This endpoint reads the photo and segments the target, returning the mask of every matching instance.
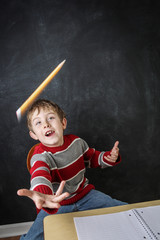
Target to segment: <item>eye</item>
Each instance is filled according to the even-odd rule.
[[[35,124],[36,126],[41,124],[41,121],[37,121]]]
[[[49,116],[48,120],[51,121],[49,120],[54,120],[56,118],[53,116]]]

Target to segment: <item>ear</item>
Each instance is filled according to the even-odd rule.
[[[67,119],[65,118],[63,118],[62,123],[63,129],[65,130],[67,126]]]
[[[38,139],[35,133],[31,131],[29,131],[29,133],[30,137],[34,139],[34,140],[38,140]]]

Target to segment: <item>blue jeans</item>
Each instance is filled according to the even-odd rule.
[[[71,212],[88,210],[93,209],[109,207],[128,204],[127,203],[119,201],[120,200],[113,199],[109,196],[101,192],[92,189],[88,194],[81,199],[75,203],[70,205],[61,206],[56,214],[67,213]],[[37,217],[27,234],[21,236],[20,240],[44,240],[43,225],[43,221],[44,217],[50,215],[43,210],[41,210],[37,216]]]

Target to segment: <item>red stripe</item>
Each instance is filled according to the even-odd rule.
[[[40,192],[44,194],[47,194],[52,195],[52,190],[47,186],[42,184],[40,185],[35,187],[34,190],[35,191]]]
[[[44,177],[50,181],[52,181],[52,177],[51,177],[50,173],[46,172],[48,171],[42,170],[38,170],[34,172],[31,177],[31,180],[35,178],[36,177]]]
[[[89,159],[91,168],[94,168],[99,167],[98,160],[99,154],[100,156],[100,151],[95,151],[95,149],[92,148],[88,149],[88,150],[84,155],[84,159]]]
[[[52,183],[55,182],[59,182],[59,183],[63,180],[62,177],[61,177],[59,172],[58,169],[53,169],[55,170],[51,170],[52,182]]]
[[[42,161],[36,161],[32,168],[31,167],[30,174],[32,174],[37,168],[42,167],[46,167],[50,172],[50,169],[47,163],[46,163]]]
[[[75,177],[75,175],[84,169],[85,169],[84,161],[83,156],[81,157],[73,163],[66,167],[62,169],[59,169],[59,171],[60,175],[63,180],[67,180],[71,178]]]

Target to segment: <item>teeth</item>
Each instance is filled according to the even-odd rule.
[[[45,135],[47,136],[52,133],[52,131],[48,131],[48,133],[47,131]]]

